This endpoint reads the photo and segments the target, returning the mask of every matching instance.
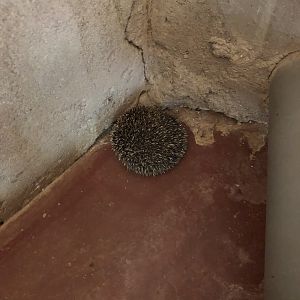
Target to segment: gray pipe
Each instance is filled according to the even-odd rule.
[[[278,67],[272,79],[270,91],[270,114],[269,147],[268,188],[267,215],[266,242],[265,279],[265,300],[300,300],[300,55],[295,54],[282,62]]]

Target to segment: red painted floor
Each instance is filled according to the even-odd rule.
[[[266,185],[266,147],[257,153],[253,161],[249,158],[250,150],[246,143],[241,143],[240,135],[237,131],[225,137],[216,133],[216,141],[211,145],[203,147],[196,145],[191,134],[188,153],[179,166],[165,175],[154,178],[145,178],[127,172],[116,159],[109,145],[98,145],[81,159],[26,208],[0,229],[0,299],[19,300],[25,299],[36,300],[58,299],[69,300],[219,300],[253,300],[262,299]]]

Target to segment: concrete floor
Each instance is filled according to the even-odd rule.
[[[215,131],[215,142],[207,146],[198,146],[190,132],[188,153],[181,163],[169,173],[155,178],[145,178],[127,172],[116,159],[109,144],[97,145],[50,186],[30,204],[0,229],[0,299],[19,300],[75,299],[82,300],[94,299],[109,300],[252,300],[263,299],[262,288],[264,261],[265,208],[266,190],[266,146],[251,160],[250,149],[241,137],[241,132],[235,131],[225,137]]]

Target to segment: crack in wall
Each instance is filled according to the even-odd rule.
[[[128,16],[124,32],[126,41],[132,46],[136,48],[141,54],[144,70],[144,75],[145,81],[148,86],[147,90],[149,91],[149,87],[150,83],[155,90],[155,86],[159,88],[159,83],[155,81],[155,77],[151,68],[153,62],[149,61],[149,55],[154,55],[156,53],[148,53],[157,47],[168,52],[166,45],[165,45],[153,37],[151,12],[152,10],[152,0],[143,1],[133,0],[131,4],[130,12]],[[257,110],[265,111],[266,117],[260,115],[256,117],[252,115],[247,116],[246,112],[239,112],[243,117],[235,116],[233,114],[229,114],[220,109],[213,108],[209,107],[214,104],[214,98],[211,102],[210,99],[206,100],[207,108],[204,108],[196,103],[200,101],[194,97],[190,97],[195,104],[196,105],[190,105],[187,103],[179,105],[181,107],[188,107],[192,109],[216,112],[242,123],[249,123],[253,122],[265,125],[268,123],[267,109],[259,108],[258,106]],[[268,83],[280,62],[293,53],[300,52],[300,50],[295,50],[282,55],[273,60],[269,66],[272,70],[269,69],[264,75],[264,80],[266,80],[266,87]],[[130,26],[134,24],[138,26],[145,25],[145,40],[135,36],[135,29]],[[156,98],[162,98],[160,105],[166,106],[167,100],[163,99],[163,97],[156,97],[150,92],[149,96],[151,101],[154,105],[157,104]],[[242,55],[238,50],[240,49],[233,48],[233,50],[237,51],[239,62],[247,59],[242,57],[244,57],[243,49],[244,44],[241,44]],[[140,14],[145,18],[145,23],[136,22],[137,15]],[[265,96],[263,108],[267,102],[268,96]],[[235,106],[231,110],[238,110]],[[163,96],[162,94],[157,96]],[[202,99],[201,101],[206,101]]]
[[[137,1],[138,0],[133,0],[130,11],[130,13],[127,20],[124,32],[125,38],[125,39],[128,43],[130,45],[137,49],[140,52],[144,70],[144,77],[147,84],[149,83],[149,79],[147,75],[146,66],[146,61],[145,57],[144,50],[141,46],[137,45],[132,39],[130,39],[128,31],[128,27],[130,23],[135,5]]]

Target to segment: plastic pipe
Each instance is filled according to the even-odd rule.
[[[266,236],[265,275],[265,300],[300,300],[300,54],[293,54],[279,64],[272,77],[270,91],[270,112],[268,170],[268,190],[267,213]]]

